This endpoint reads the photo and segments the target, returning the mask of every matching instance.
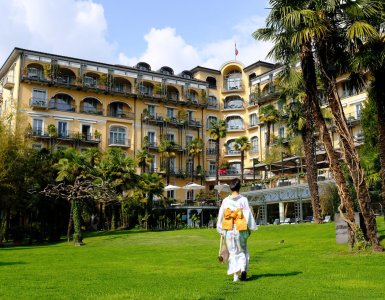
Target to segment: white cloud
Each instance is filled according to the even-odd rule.
[[[0,22],[0,39],[2,42],[0,48],[0,61],[4,61],[14,47],[19,47],[46,52],[78,57],[106,62],[114,62],[116,58],[116,44],[108,41],[106,37],[107,23],[104,14],[104,10],[102,5],[90,1],[62,0],[14,0],[10,1],[4,0],[0,0],[0,6],[3,12]]]
[[[255,41],[250,34],[257,29],[264,26],[264,19],[260,17],[252,17],[235,26],[233,36],[227,39],[215,41],[201,48],[197,48],[187,43],[181,36],[177,34],[176,29],[167,27],[160,29],[153,28],[143,37],[147,43],[147,47],[143,54],[138,57],[128,57],[123,53],[119,53],[119,60],[121,64],[133,66],[140,61],[144,61],[150,64],[154,71],[165,65],[170,66],[177,74],[185,69],[190,69],[198,65],[216,69],[219,69],[223,63],[230,60],[234,60],[236,42],[239,53],[236,59],[241,62],[246,66],[260,60],[267,60],[266,55],[271,47],[270,43]]]

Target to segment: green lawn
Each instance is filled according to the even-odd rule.
[[[348,251],[346,245],[335,245],[334,223],[318,225],[311,224],[270,226],[263,226],[250,237],[249,246],[251,257],[248,282],[232,282],[232,277],[226,275],[226,266],[218,264],[217,260],[219,237],[214,229],[199,229],[162,232],[119,231],[110,233],[96,233],[85,238],[86,247],[75,247],[65,242],[52,245],[0,249],[0,299],[385,299],[385,254],[367,252],[357,253]],[[381,236],[385,237],[385,223],[378,219]]]

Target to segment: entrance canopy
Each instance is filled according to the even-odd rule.
[[[310,192],[307,182],[303,184],[293,185],[274,188],[268,189],[254,190],[246,192],[242,192],[242,196],[243,195],[248,198],[250,205],[257,205],[270,204],[282,202],[293,202],[309,200],[311,199]],[[320,195],[323,193],[323,188],[324,188],[330,185],[335,185],[335,180],[325,180],[323,181],[319,181],[317,182]]]

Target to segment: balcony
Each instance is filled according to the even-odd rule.
[[[154,141],[147,141],[144,145],[144,147],[151,150],[151,149],[153,150],[157,150],[158,148],[158,142]]]
[[[242,125],[230,125],[226,127],[227,131],[231,132],[232,131],[242,131],[244,130],[244,126]]]
[[[96,108],[84,108],[84,107],[80,109],[79,113],[94,115],[98,115],[102,116],[104,112],[104,110],[99,108],[100,109]]]
[[[120,95],[129,96],[133,95],[131,86],[129,85],[123,84],[125,85],[113,85],[110,90],[111,94],[115,94]]]
[[[243,110],[244,108],[243,102],[236,102],[238,103],[230,102],[225,103],[227,102],[225,102],[223,106],[223,109],[226,110]]]
[[[244,90],[244,85],[241,78],[237,79],[224,80],[224,85],[222,91],[223,92],[239,92]]]
[[[124,111],[120,111],[118,112],[109,112],[108,116],[110,117],[122,119],[129,120],[134,120],[135,115],[134,114],[133,112]]]
[[[36,138],[50,138],[50,136],[49,136],[48,132],[47,132],[42,129],[32,129],[32,132],[31,137]]]
[[[200,128],[202,127],[202,125],[201,121],[200,121],[196,119],[189,119],[187,123],[189,127],[193,127]]]
[[[14,86],[14,77],[10,75],[6,75],[8,76],[5,76],[3,83],[3,87],[6,89],[12,89]]]
[[[215,102],[210,102],[210,100],[207,104],[207,107],[208,109],[219,110],[219,104],[217,102],[213,103]]]
[[[71,87],[77,87],[76,80],[76,78],[72,76],[58,76],[55,80],[55,84],[59,86],[62,86],[70,88]]]
[[[60,104],[56,104],[49,107],[49,109],[61,111],[70,112],[75,112],[76,108],[76,106],[71,104],[64,104],[58,103]]]
[[[227,150],[225,153],[225,155],[230,156],[239,156],[241,155],[241,151],[240,150],[228,149]]]
[[[127,147],[131,147],[131,141],[130,139],[120,138],[109,138],[108,141],[108,146],[114,146]]]
[[[249,107],[252,106],[265,103],[278,96],[278,92],[275,91],[275,86],[271,86],[268,90],[254,93],[251,93],[249,97]]]
[[[30,107],[37,109],[41,108],[43,109],[47,109],[48,107],[48,99],[39,98],[35,97],[31,97],[30,100]]]

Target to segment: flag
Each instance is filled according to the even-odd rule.
[[[236,46],[236,42],[235,45],[235,56],[239,55],[238,54],[238,50]]]

